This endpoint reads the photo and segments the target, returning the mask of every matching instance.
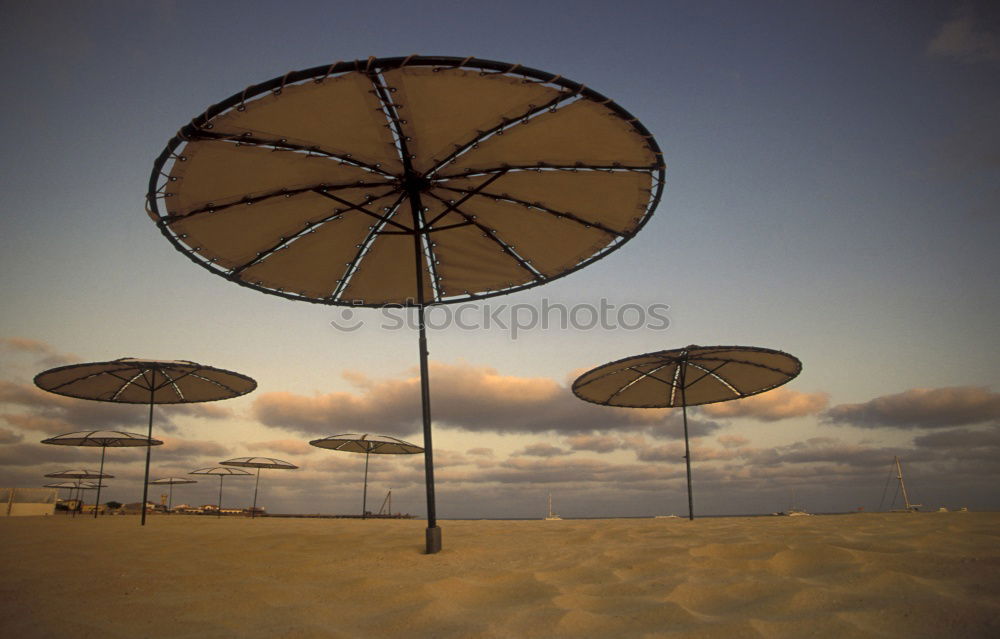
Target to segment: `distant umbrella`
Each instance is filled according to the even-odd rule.
[[[101,486],[105,486],[105,485],[92,482],[79,481],[69,481],[46,484],[42,486],[47,488],[66,489],[70,490],[70,495],[74,495],[78,498],[79,491],[84,490],[97,489]]]
[[[260,474],[261,468],[276,469],[282,469],[289,470],[299,468],[297,466],[285,461],[273,458],[259,457],[244,457],[220,462],[220,465],[244,467],[251,467],[257,469],[253,502],[251,513],[251,518],[255,517],[257,497]]]
[[[389,436],[351,433],[330,436],[308,442],[313,446],[346,452],[365,453],[365,468],[363,498],[362,519],[367,516],[366,504],[369,454],[418,454],[425,450],[417,445]]]
[[[46,444],[72,446],[101,447],[102,451],[99,472],[103,474],[106,447],[145,447],[163,445],[162,441],[149,438],[142,435],[120,431],[105,431],[84,431],[69,433],[46,439],[40,442]],[[99,484],[95,502],[94,518],[98,516],[98,506],[100,502],[100,486]]]
[[[33,382],[42,389],[65,396],[98,401],[149,405],[149,416],[147,437],[152,440],[153,404],[174,404],[207,402],[237,397],[253,391],[257,386],[256,381],[245,375],[184,360],[173,361],[129,358],[122,358],[111,361],[76,364],[54,368],[36,375]],[[151,448],[147,447],[142,503],[147,502]],[[145,525],[146,511],[143,505],[140,524]]]
[[[102,480],[108,478],[114,478],[113,475],[103,473],[103,469],[99,471],[84,469],[70,469],[44,475],[49,478],[70,479],[75,479],[77,486],[77,498],[79,502],[81,496],[78,491],[88,489],[98,489],[104,485],[100,483],[82,482],[79,480],[88,479],[95,479]],[[85,488],[81,485],[84,483],[90,484]],[[74,509],[74,517],[76,511]]]
[[[692,345],[684,348],[654,352],[618,360],[592,369],[575,380],[571,388],[579,398],[593,403],[611,406],[645,408],[682,407],[688,492],[689,518],[694,519],[691,480],[691,466],[686,407],[739,399],[770,390],[788,382],[800,373],[802,365],[798,358],[783,352],[765,348],[738,346],[723,346],[705,347]]]
[[[168,477],[155,480],[148,482],[152,485],[169,485],[168,512],[172,509],[172,485],[197,483],[197,480],[173,477]]]
[[[219,477],[219,498],[217,515],[221,518],[222,491],[223,489],[223,479],[227,476],[249,476],[252,474],[237,468],[221,467],[211,467],[192,471],[188,474],[211,475],[215,475]]]

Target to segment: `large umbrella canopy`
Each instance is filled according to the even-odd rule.
[[[436,525],[424,306],[489,297],[540,285],[584,267],[623,245],[646,224],[664,189],[662,153],[647,129],[630,113],[600,93],[561,76],[515,64],[480,59],[414,56],[345,62],[293,72],[250,87],[208,108],[171,139],[154,164],[147,197],[147,212],[177,249],[204,268],[239,284],[282,297],[324,304],[360,306],[403,305],[417,307],[428,514],[427,552],[440,550],[440,531]]]
[[[352,433],[335,435],[310,441],[311,446],[346,452],[365,453],[365,467],[363,497],[362,518],[366,517],[367,513],[366,504],[369,454],[417,454],[425,451],[420,446],[389,436]]]
[[[101,431],[82,431],[65,434],[43,440],[41,443],[56,445],[101,447],[102,451],[99,472],[103,474],[106,447],[146,447],[158,445],[163,445],[162,441],[149,438],[142,435],[120,431]],[[100,502],[100,484],[95,499],[94,517],[98,517],[98,506]]]
[[[289,470],[298,468],[298,466],[285,461],[273,458],[261,457],[242,457],[220,462],[221,465],[243,467],[257,468],[253,503],[251,511],[251,519],[255,518],[257,498],[260,474],[261,468],[276,469],[282,469]]]
[[[148,404],[149,412],[147,439],[152,440],[153,404],[173,404],[206,402],[238,397],[256,389],[256,381],[246,375],[185,360],[159,360],[128,358],[121,358],[111,361],[76,364],[54,368],[38,374],[34,379],[35,384],[45,390],[62,395],[89,400],[135,404]],[[147,502],[151,446],[147,447],[142,503]],[[141,516],[141,525],[145,525],[146,513],[143,506]]]
[[[222,492],[223,488],[223,479],[228,476],[251,476],[249,472],[236,468],[218,466],[194,470],[188,474],[211,475],[219,476],[219,497],[217,515],[221,517]]]
[[[685,348],[661,351],[634,356],[599,366],[578,377],[571,386],[574,394],[587,401],[608,406],[645,408],[682,407],[688,487],[689,518],[693,519],[693,499],[691,487],[691,464],[686,412],[686,407],[739,399],[770,390],[790,381],[800,373],[802,366],[797,358],[781,351],[757,347],[731,346],[704,347],[692,345]]]
[[[150,485],[155,485],[159,486],[164,485],[169,485],[168,513],[172,510],[172,489],[173,485],[179,485],[197,483],[197,480],[186,478],[168,477],[154,480],[149,482]]]

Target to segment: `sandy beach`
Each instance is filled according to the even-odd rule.
[[[257,519],[154,515],[142,529],[135,517],[80,518],[28,517],[0,519],[0,538],[4,567],[0,598],[0,629],[8,637],[268,637],[1000,637],[1000,513],[925,513],[795,517],[533,521],[442,521],[445,551],[435,556],[422,555],[424,521],[401,520]]]

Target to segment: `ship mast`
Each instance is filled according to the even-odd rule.
[[[910,511],[916,508],[910,503],[903,478],[899,457],[895,455],[894,459],[897,471],[897,476],[903,497],[906,511]]]

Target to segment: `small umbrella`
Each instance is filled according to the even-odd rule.
[[[730,346],[705,347],[693,345],[684,348],[643,354],[608,363],[588,371],[574,381],[571,389],[579,398],[593,403],[611,406],[645,408],[682,407],[684,431],[689,511],[689,518],[693,520],[693,500],[691,484],[691,464],[686,411],[686,407],[739,399],[770,390],[790,381],[801,372],[801,362],[793,356],[780,351],[758,347]]]
[[[365,454],[365,467],[363,497],[362,519],[366,517],[367,478],[369,458],[369,454],[415,454],[424,452],[424,449],[414,444],[389,436],[351,433],[330,436],[308,442],[314,446],[327,449]]]
[[[173,404],[206,402],[238,397],[256,389],[256,382],[249,376],[184,360],[172,361],[126,358],[111,361],[76,364],[54,368],[36,375],[33,382],[42,389],[65,396],[98,401],[149,405],[149,414],[147,438],[152,440],[153,404]],[[147,447],[142,503],[147,502],[151,446]],[[142,507],[141,525],[145,525],[146,511]]]
[[[118,431],[81,431],[61,435],[43,440],[41,443],[56,445],[101,447],[102,451],[99,472],[103,474],[106,447],[136,447],[162,445],[163,442],[137,434]],[[94,518],[98,517],[98,506],[100,502],[100,485],[95,500]]]
[[[410,55],[406,57],[371,58],[294,71],[250,87],[208,108],[179,131],[154,162],[147,195],[147,212],[174,247],[202,267],[240,285],[285,298],[329,305],[379,307],[390,304],[417,308],[427,515],[426,552],[439,552],[442,538],[436,519],[425,307],[497,296],[550,282],[584,267],[620,248],[646,225],[662,194],[665,165],[654,137],[634,116],[606,96],[560,75],[515,64],[475,58]]]
[[[252,474],[237,468],[221,467],[211,467],[192,471],[188,474],[213,475],[218,476],[220,482],[218,508],[218,516],[221,517],[221,507],[222,499],[223,479],[227,476],[249,476]]]
[[[275,469],[282,469],[289,470],[298,468],[298,466],[292,464],[278,459],[262,457],[244,457],[220,462],[221,465],[243,467],[251,467],[257,469],[253,502],[253,506],[251,512],[251,518],[255,517],[260,471],[262,468]]]
[[[168,477],[155,480],[148,482],[152,485],[169,485],[168,512],[172,509],[172,486],[179,484],[188,484],[197,483],[197,480],[173,477]]]
[[[113,475],[103,473],[103,469],[99,471],[84,469],[70,469],[44,475],[49,478],[72,479],[76,479],[77,489],[77,499],[80,500],[79,490],[98,488],[104,484],[89,482],[85,482],[79,481],[85,479],[96,479],[100,480],[108,478],[114,478]],[[85,489],[82,484],[89,484]],[[74,518],[77,511],[74,510]]]

